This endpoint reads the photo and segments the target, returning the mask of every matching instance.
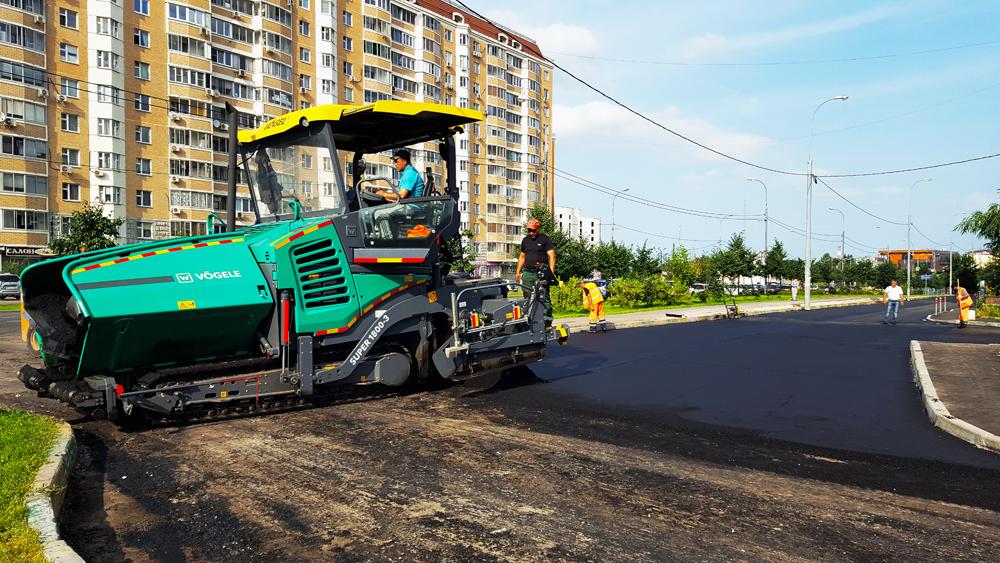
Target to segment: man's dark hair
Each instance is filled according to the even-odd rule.
[[[411,152],[407,149],[400,149],[394,152],[393,157],[402,159],[409,163],[411,160]]]

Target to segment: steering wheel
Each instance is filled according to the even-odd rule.
[[[363,194],[375,194],[379,188],[374,185],[364,189],[362,189],[362,184],[373,184],[376,182],[385,182],[388,186],[390,191],[394,193],[398,193],[398,183],[393,181],[393,179],[388,177],[375,177],[373,178],[369,178],[363,179],[358,182],[357,187]]]

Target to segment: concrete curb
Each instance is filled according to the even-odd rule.
[[[680,317],[665,317],[670,310],[665,308],[662,312],[664,316],[659,318],[625,321],[608,321],[609,329],[616,330],[665,325],[670,324],[725,319],[725,312],[705,313]],[[871,304],[881,302],[880,298],[858,298],[826,304],[822,303],[813,303],[812,310],[819,309],[852,306]],[[752,310],[740,310],[747,316],[754,316],[782,312],[804,310],[802,307],[783,304],[772,307],[756,308]],[[572,319],[556,319],[556,323],[561,322],[573,332],[581,332],[589,330],[589,322],[585,319],[573,321]]]
[[[968,327],[985,327],[1000,328],[1000,322],[972,320],[966,322]],[[932,318],[933,314],[926,316],[926,320],[933,323],[942,324],[959,325],[959,320],[936,319]]]
[[[922,350],[919,341],[912,340],[910,344],[911,358],[911,364],[915,383],[920,390],[925,409],[932,424],[942,430],[976,446],[1000,454],[1000,437],[951,415],[947,408],[938,396],[926,366]]]
[[[64,422],[59,422],[57,429],[57,436],[46,461],[38,471],[32,487],[32,492],[26,497],[29,525],[39,533],[45,556],[56,563],[83,563],[84,561],[72,548],[61,539],[56,521],[64,500],[69,475],[76,458],[77,446],[71,426]]]

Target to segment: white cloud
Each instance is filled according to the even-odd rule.
[[[618,138],[628,138],[632,145],[663,145],[667,142],[672,146],[686,148],[698,158],[713,160],[721,158],[705,150],[682,141],[659,128],[642,120],[618,106],[606,101],[593,101],[574,106],[554,104],[554,132],[560,140],[584,140],[602,138],[611,134]],[[645,113],[652,119],[667,126],[680,133],[706,145],[741,158],[749,158],[761,150],[774,144],[772,139],[752,134],[723,130],[703,119],[685,114],[672,105],[661,110]]]
[[[728,36],[707,32],[686,40],[682,45],[680,55],[690,59],[730,52],[747,50],[812,37],[847,31],[892,17],[903,12],[903,5],[887,5],[873,8],[861,12],[827,20],[796,25],[761,32]]]
[[[992,204],[997,202],[995,194],[987,192],[972,192],[965,195],[965,204],[970,207],[976,210],[980,210],[985,208]]]
[[[599,42],[597,36],[589,29],[579,25],[556,22],[543,27],[530,27],[524,28],[524,33],[538,42],[544,54],[548,51],[556,53],[572,55],[587,55],[596,53],[599,49]]]

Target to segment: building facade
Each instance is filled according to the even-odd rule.
[[[509,30],[497,28],[444,1],[384,0],[87,0],[65,4],[38,0],[0,0],[0,174],[0,258],[39,259],[50,240],[69,229],[69,215],[88,201],[99,202],[107,216],[125,219],[120,242],[132,242],[205,233],[206,216],[213,212],[226,218],[228,133],[224,108],[228,101],[240,111],[240,128],[250,128],[286,112],[320,104],[363,104],[386,98],[450,104],[479,109],[489,117],[462,134],[458,142],[462,221],[476,242],[482,274],[498,274],[511,269],[526,207],[537,201],[551,207],[553,198],[551,113],[552,71],[533,42]],[[415,147],[414,165],[440,183],[441,161],[435,146]],[[321,163],[307,163],[316,169],[315,178],[302,180],[302,194],[321,200],[326,187]],[[247,185],[238,177],[237,223],[254,222]],[[370,161],[367,176],[391,175],[387,156]]]
[[[571,238],[576,239],[583,239],[593,246],[601,243],[601,227],[602,223],[600,219],[587,217],[583,216],[580,209],[576,208],[564,207],[556,206],[553,213],[559,230],[566,234]]]
[[[947,271],[951,260],[957,260],[959,254],[957,251],[925,249],[914,249],[909,251],[905,249],[897,250],[880,250],[876,260],[877,264],[888,261],[900,268],[906,268],[908,256],[912,256],[913,268],[926,267],[933,272]]]

